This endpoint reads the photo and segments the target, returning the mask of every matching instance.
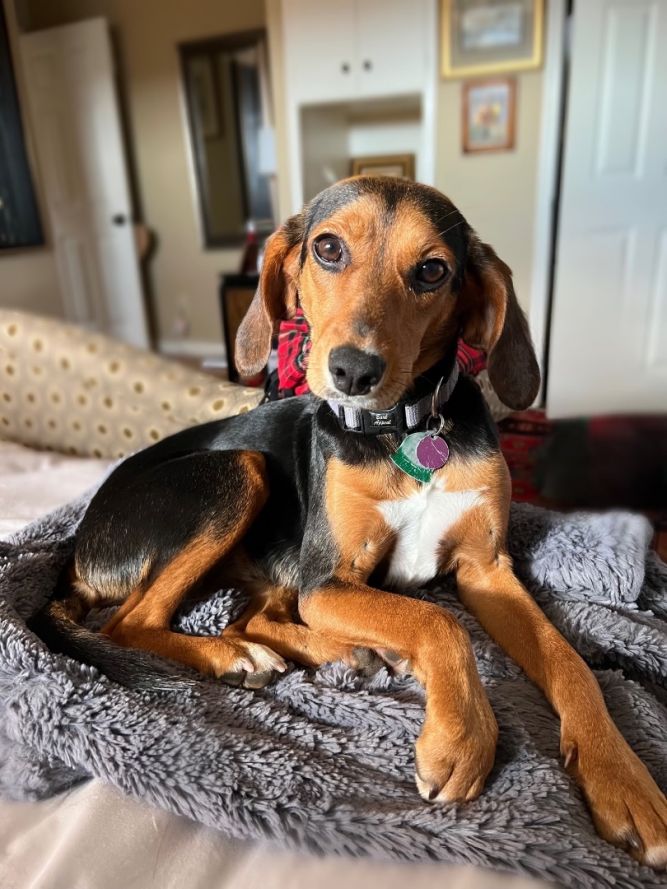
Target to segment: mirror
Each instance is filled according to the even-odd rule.
[[[268,69],[265,30],[259,30],[179,45],[191,149],[194,165],[203,240],[205,248],[238,245],[244,241],[247,223],[252,220],[258,233],[269,234],[274,227],[272,160],[272,132],[268,122]]]
[[[6,26],[3,7],[0,2],[0,250],[12,250],[22,247],[40,246],[44,244],[44,237],[37,206],[26,148],[11,58],[8,32]]]

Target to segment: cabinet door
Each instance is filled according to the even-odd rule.
[[[356,58],[355,13],[356,0],[338,0],[334,3],[314,2],[310,0],[283,0],[284,55],[288,86],[291,99],[299,103],[316,103],[349,99],[356,94],[357,63]]]
[[[358,77],[359,95],[363,97],[415,93],[423,90],[433,43],[432,35],[426,34],[427,18],[426,0],[356,0],[359,72]]]

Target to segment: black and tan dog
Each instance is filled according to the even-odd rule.
[[[258,291],[238,334],[236,359],[243,374],[255,373],[266,363],[276,322],[301,305],[313,332],[307,379],[314,395],[267,405],[248,414],[185,430],[125,460],[95,495],[79,528],[65,588],[33,622],[41,636],[66,652],[92,652],[91,659],[119,675],[129,647],[152,652],[229,681],[259,688],[289,659],[308,666],[342,658],[354,661],[362,648],[411,670],[427,690],[426,716],[416,749],[417,786],[425,800],[470,800],[479,794],[494,761],[498,726],[479,679],[468,635],[448,613],[433,604],[388,591],[415,587],[441,573],[455,571],[461,600],[489,633],[541,688],[561,718],[561,748],[566,768],[580,783],[600,834],[654,867],[667,863],[667,801],[612,722],[594,676],[546,618],[514,575],[505,545],[510,497],[509,475],[479,389],[467,378],[456,379],[455,349],[458,336],[488,351],[490,379],[506,404],[520,409],[533,402],[540,377],[525,323],[513,290],[510,270],[475,234],[450,201],[429,187],[388,179],[355,178],[328,188],[269,239]],[[176,608],[214,571],[217,583],[240,584],[253,594],[246,614],[219,637],[191,637],[170,630]],[[425,430],[432,413],[443,428],[451,456],[427,481],[414,479],[391,460],[407,433]],[[75,623],[90,607],[120,605],[103,632],[110,638],[85,647]]]

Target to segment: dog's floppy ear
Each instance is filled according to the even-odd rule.
[[[464,316],[463,337],[466,342],[487,352],[489,378],[501,401],[512,409],[521,410],[531,405],[539,392],[540,374],[525,315],[519,306],[513,287],[511,271],[490,246],[484,243],[473,233],[470,239],[463,288]]]
[[[234,356],[237,369],[242,378],[255,375],[266,365],[271,349],[271,341],[278,322],[291,316],[297,308],[297,290],[295,281],[303,232],[303,219],[298,215],[291,218],[267,240],[257,291],[237,331]]]

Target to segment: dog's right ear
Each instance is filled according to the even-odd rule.
[[[540,374],[526,318],[518,303],[514,290],[511,271],[490,246],[471,233],[469,237],[467,266],[464,282],[464,313],[463,338],[467,343],[488,352],[488,374],[493,387],[503,403],[514,410],[523,410],[531,405],[539,392]]]
[[[235,363],[240,376],[249,377],[259,373],[266,364],[270,354],[272,337],[279,322],[293,315],[297,307],[298,297],[296,282],[301,244],[304,232],[304,223],[302,214],[292,217],[267,240],[257,291],[238,329],[235,344]]]

